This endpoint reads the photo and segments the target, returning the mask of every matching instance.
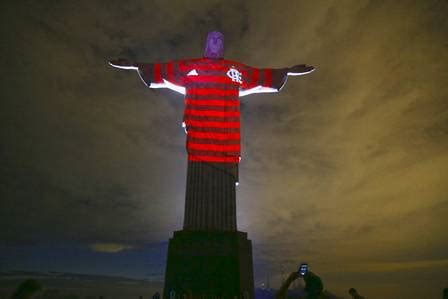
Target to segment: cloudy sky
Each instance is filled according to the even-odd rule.
[[[448,205],[448,1],[436,0],[414,1],[323,0],[319,1],[105,1],[7,1],[1,4],[0,195],[0,270],[16,269],[55,270],[117,274],[138,277],[163,276],[166,243],[172,232],[182,228],[186,172],[185,135],[180,126],[183,112],[183,97],[169,90],[150,90],[143,85],[135,72],[116,70],[107,65],[107,59],[121,57],[140,62],[167,61],[171,59],[201,57],[206,32],[218,29],[226,35],[226,58],[259,67],[281,67],[304,63],[316,66],[317,70],[310,75],[290,78],[280,94],[252,95],[242,99],[243,154],[237,198],[238,229],[248,233],[254,245],[254,260],[257,286],[269,276],[273,287],[302,261],[307,261],[331,291],[343,295],[353,285],[367,298],[440,298],[442,287],[448,287],[448,240],[446,236]]]

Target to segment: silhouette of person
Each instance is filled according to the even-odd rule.
[[[316,299],[321,298],[324,287],[322,281],[319,276],[310,271],[309,271],[303,276],[304,282],[305,280],[305,285],[306,299]],[[301,277],[302,277],[298,272],[292,272],[284,282],[278,291],[275,298],[278,299],[283,299],[287,298],[287,293],[288,289],[292,282]]]
[[[348,292],[352,297],[352,299],[366,299],[358,293],[356,289],[352,288],[350,288]]]
[[[17,288],[11,298],[14,299],[28,299],[32,298],[34,294],[42,289],[42,287],[39,282],[33,279],[28,279],[24,281],[23,281]]]
[[[306,294],[307,294],[306,298],[309,299],[317,299],[322,294],[323,288],[323,284],[321,278],[309,270],[303,277],[306,285],[305,288]]]
[[[300,277],[299,273],[297,272],[292,272],[288,277],[283,283],[280,288],[277,292],[275,298],[278,299],[283,299],[287,298],[287,292],[291,283]]]

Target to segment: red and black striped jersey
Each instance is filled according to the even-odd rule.
[[[227,163],[239,163],[241,150],[240,141],[240,108],[239,97],[253,93],[266,92],[278,92],[285,82],[287,75],[285,69],[261,69],[250,67],[234,61],[216,59],[200,58],[202,59],[181,60],[164,63],[138,64],[139,75],[149,88],[169,88],[185,95],[185,107],[183,125],[187,133],[186,147],[189,161]]]

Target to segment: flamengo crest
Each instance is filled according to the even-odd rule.
[[[234,82],[242,83],[242,74],[237,69],[232,66],[226,73],[228,77],[232,79],[233,83]]]

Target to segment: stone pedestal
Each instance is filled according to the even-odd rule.
[[[175,296],[175,298],[227,298],[231,299],[238,298],[254,298],[252,254],[251,241],[247,239],[246,233],[236,231],[228,232],[185,231],[174,231],[174,236],[169,240],[168,257],[165,277],[164,298],[169,298]]]
[[[254,291],[251,241],[247,239],[247,233],[237,231],[236,218],[236,195],[235,184],[238,178],[238,164],[222,163],[188,162],[184,226],[182,231],[176,231],[169,242],[167,263],[165,277],[164,298],[174,299],[193,298],[209,299],[226,298],[232,299],[236,298],[253,299]]]

